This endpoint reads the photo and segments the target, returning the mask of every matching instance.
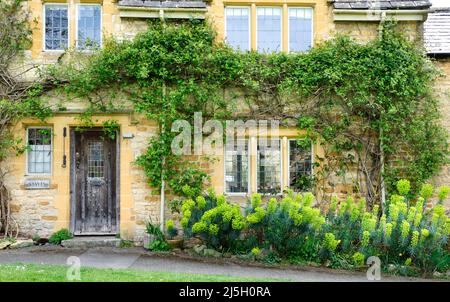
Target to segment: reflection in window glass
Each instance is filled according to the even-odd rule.
[[[258,192],[263,193],[272,194],[276,194],[281,192],[281,147],[279,140],[268,140],[266,144],[258,144],[257,151],[257,168]]]
[[[277,7],[262,7],[257,9],[257,48],[259,52],[264,52],[268,53],[272,52],[281,51],[281,23],[282,17],[281,8]]]
[[[234,8],[226,8],[226,39],[227,43],[235,49],[244,51],[248,51],[250,48],[250,40],[249,33],[250,35],[249,22],[249,8],[244,7],[238,8],[232,7]]]
[[[77,46],[79,48],[86,48],[99,47],[101,43],[101,6],[97,5],[78,5],[78,21],[77,29],[78,27]]]
[[[289,140],[289,186],[293,189],[300,191],[305,191],[311,188],[312,182],[312,161],[311,146],[305,147],[299,144],[297,140]]]
[[[45,28],[44,30],[45,34],[45,50],[62,50],[68,47],[68,9],[67,5],[45,5],[45,20],[44,24]]]
[[[312,8],[289,8],[289,50],[293,52],[302,52],[306,51],[310,49],[312,45]]]
[[[89,149],[88,158],[88,177],[94,178],[95,177],[104,177],[104,161],[103,142],[101,141],[91,141],[88,145]]]
[[[226,193],[248,193],[248,165],[249,161],[248,152],[248,144],[247,140],[243,140],[235,146],[230,146],[226,143],[225,152],[225,183],[226,187],[225,189]]]

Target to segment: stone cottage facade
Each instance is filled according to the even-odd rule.
[[[440,6],[433,6],[424,25],[424,40],[428,55],[434,59],[437,65],[443,72],[444,76],[438,79],[436,85],[436,92],[437,96],[441,102],[442,122],[446,129],[450,129],[449,116],[450,118],[450,32],[450,3],[444,4],[445,0]],[[438,185],[448,184],[450,180],[450,168],[447,164],[433,180]],[[446,208],[450,208],[449,203]]]
[[[22,234],[46,236],[61,228],[68,228],[77,235],[119,235],[123,238],[141,241],[147,219],[157,222],[161,220],[161,196],[149,187],[142,169],[132,163],[146,149],[148,141],[157,131],[157,125],[128,110],[114,114],[113,118],[119,122],[120,134],[112,143],[104,144],[99,141],[99,129],[95,128],[79,135],[73,130],[82,123],[77,118],[87,105],[80,101],[64,102],[65,111],[57,111],[61,96],[51,93],[49,97],[55,105],[55,114],[43,125],[33,119],[22,120],[16,127],[15,132],[31,145],[29,151],[8,161],[9,176],[6,182],[12,193],[12,211]],[[27,8],[37,22],[33,24],[33,45],[26,55],[26,62],[40,65],[53,63],[60,58],[66,48],[81,48],[93,42],[101,47],[103,38],[111,35],[119,39],[129,39],[145,29],[147,20],[153,18],[184,19],[194,18],[210,20],[218,33],[218,39],[224,39],[234,47],[246,50],[269,51],[306,51],[319,42],[328,39],[337,32],[349,34],[361,41],[367,41],[377,36],[380,23],[387,18],[395,18],[408,36],[421,38],[431,4],[428,0],[404,1],[397,0],[365,1],[341,0],[216,0],[208,1],[89,0],[28,0]],[[257,158],[249,157],[248,162],[235,163],[236,157],[224,155],[213,163],[205,164],[204,169],[211,177],[211,184],[217,192],[242,198],[259,190],[260,182],[256,176],[259,168]],[[316,155],[321,155],[321,146],[315,146],[303,153],[297,166],[302,167],[303,171],[292,171],[291,155],[297,150],[290,142],[300,134],[294,129],[280,129],[280,148],[269,154],[273,159],[271,166],[263,167],[277,176],[266,179],[269,184],[276,184],[280,190],[288,188],[294,173],[312,173],[311,163]],[[107,205],[107,215],[96,221],[95,201],[91,208],[79,200],[104,200]],[[436,85],[442,89],[443,108],[449,107],[449,96],[444,93],[449,84],[448,79],[443,79]],[[449,184],[450,171],[447,166],[435,180],[436,184]],[[99,115],[92,117],[97,127],[112,116]],[[450,60],[444,59],[438,62],[450,74]],[[248,140],[248,148],[257,148],[254,136]],[[346,194],[346,187],[343,183],[335,193]],[[87,224],[78,224],[83,219]],[[239,165],[239,171],[232,170]]]

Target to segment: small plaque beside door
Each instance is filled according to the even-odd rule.
[[[48,179],[26,179],[24,183],[24,185],[25,189],[29,190],[38,189],[49,189],[50,187],[50,180]]]

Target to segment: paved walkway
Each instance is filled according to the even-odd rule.
[[[80,250],[61,248],[34,247],[18,250],[6,250],[0,251],[0,263],[14,263],[21,262],[43,264],[52,264],[65,265],[69,256],[79,256],[82,266],[102,268],[125,268],[152,271],[157,271],[200,274],[208,274],[260,278],[267,277],[285,279],[292,281],[317,282],[326,282],[342,281],[351,282],[356,281],[368,282],[365,273],[346,272],[312,267],[293,269],[247,266],[230,263],[221,263],[212,259],[203,260],[185,259],[173,256],[161,256],[147,253],[141,248],[120,249],[116,248],[95,248],[84,250]],[[382,281],[424,281],[420,279],[397,277],[382,277]]]

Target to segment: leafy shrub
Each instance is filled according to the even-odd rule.
[[[261,196],[258,194],[253,194],[250,202],[247,208],[247,214],[246,218],[249,228],[250,233],[253,233],[260,238],[260,243],[267,244],[282,257],[293,256],[299,252],[299,247],[309,240],[315,238],[318,234],[323,223],[325,223],[325,217],[323,217],[318,209],[311,207],[315,197],[311,193],[307,193],[303,195],[293,193],[291,190],[279,203],[275,198],[271,198],[265,207],[261,206]]]
[[[171,250],[171,246],[164,240],[161,240],[157,239],[153,241],[152,241],[149,246],[149,250],[154,251],[167,251]]]
[[[359,258],[361,253],[365,257],[376,255],[381,258],[382,263],[402,263],[406,261],[421,268],[425,272],[431,272],[435,270],[444,271],[450,268],[449,254],[445,249],[450,232],[450,220],[445,214],[444,207],[440,204],[429,209],[425,208],[434,192],[434,187],[428,184],[423,185],[418,198],[412,199],[407,198],[411,186],[407,180],[400,180],[397,184],[398,194],[392,194],[386,205],[386,210],[378,219],[379,211],[378,205],[371,211],[366,211],[364,200],[360,200],[359,204],[355,204],[350,197],[337,209],[335,199],[330,206],[330,210],[327,216],[329,221],[326,227],[333,230],[334,234],[344,242],[340,251],[347,254],[354,253]],[[445,200],[449,191],[444,187],[439,190],[439,201]]]
[[[357,252],[353,254],[352,258],[354,262],[355,265],[358,266],[363,266],[364,264],[365,257],[364,254],[360,253],[361,252]]]
[[[153,241],[148,246],[149,250],[154,251],[167,251],[171,249],[171,247],[167,242],[165,238],[164,234],[161,230],[158,225],[154,224],[150,221],[146,223],[146,231],[149,235],[153,235],[155,237]]]
[[[63,228],[58,231],[55,232],[50,236],[49,241],[51,243],[57,245],[61,244],[61,241],[66,240],[73,238],[73,235],[67,229]]]
[[[173,238],[178,235],[178,229],[175,227],[174,222],[173,220],[167,220],[166,225],[167,231],[169,238]]]
[[[123,238],[120,242],[120,243],[119,247],[122,248],[128,248],[133,247],[134,243],[133,245],[133,241],[129,240],[123,240]]]
[[[158,239],[164,239],[164,235],[162,231],[160,229],[158,225],[154,224],[150,221],[146,223],[146,233],[152,235],[153,235]]]
[[[340,202],[334,196],[327,210],[323,213],[313,205],[314,197],[312,193],[299,194],[289,191],[279,200],[271,197],[264,205],[260,194],[252,194],[242,215],[238,205],[230,205],[224,196],[217,196],[211,190],[207,195],[187,200],[182,205],[182,224],[186,236],[200,235],[208,246],[221,250],[230,248],[233,252],[256,255],[263,249],[271,252],[261,258],[267,262],[277,262],[284,258],[296,263],[309,262],[323,262],[332,267],[351,268],[363,266],[364,260],[371,256],[379,256],[384,266],[391,264],[403,266],[417,267],[421,268],[423,272],[444,271],[450,269],[450,255],[446,248],[450,232],[450,218],[446,216],[442,202],[446,199],[450,190],[447,186],[439,188],[438,195],[439,203],[430,209],[426,207],[435,190],[431,185],[423,185],[418,198],[409,198],[411,186],[407,180],[402,180],[397,183],[397,194],[391,195],[382,212],[377,204],[368,211],[365,199],[354,200],[351,196]]]
[[[228,203],[223,195],[217,196],[211,190],[207,196],[198,196],[195,200],[189,199],[183,202],[182,209],[182,213],[183,217],[181,221],[186,235],[198,235],[203,238],[208,246],[220,250],[228,250],[232,248],[246,224],[243,216],[238,205],[232,205]]]

